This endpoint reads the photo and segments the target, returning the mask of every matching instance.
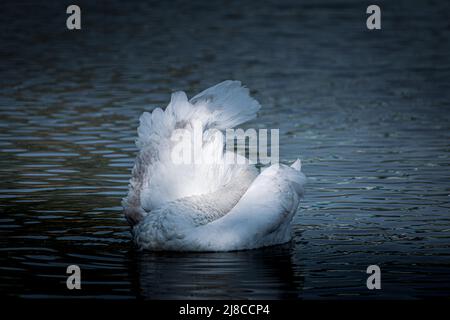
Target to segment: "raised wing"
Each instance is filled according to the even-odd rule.
[[[202,92],[189,101],[184,92],[177,92],[173,93],[169,104],[165,110],[157,108],[150,113],[144,112],[140,118],[140,124],[138,128],[138,138],[136,142],[139,152],[135,162],[129,186],[129,192],[123,203],[126,217],[131,224],[136,224],[149,212],[171,201],[185,197],[210,193],[229,182],[237,172],[238,166],[233,164],[226,164],[219,161],[223,156],[223,140],[217,138],[213,135],[206,136],[203,142],[200,158],[217,160],[212,164],[199,163],[174,163],[173,158],[174,149],[180,142],[174,139],[180,128],[194,135],[195,125],[201,124],[203,132],[209,129],[215,129],[222,130],[236,126],[255,117],[260,107],[259,103],[249,96],[249,90],[243,87],[239,81],[231,81],[227,80]]]

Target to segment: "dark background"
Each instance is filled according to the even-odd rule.
[[[448,297],[450,292],[449,205],[450,54],[450,5],[445,1],[273,1],[76,1],[82,12],[82,31],[70,31],[66,29],[67,1],[3,1],[0,6],[0,295],[53,298],[67,297],[131,299],[157,298],[394,299]],[[181,254],[137,252],[131,242],[129,228],[121,212],[120,200],[125,194],[136,150],[134,143],[139,114],[167,104],[171,91],[185,89],[190,96],[224,79],[238,79],[248,86],[263,106],[258,119],[247,126],[280,129],[281,161],[286,163],[300,157],[309,180],[306,196],[294,221],[294,238],[291,244],[259,250],[230,253]],[[82,291],[67,291],[65,269],[70,263],[82,267]],[[366,7],[372,3],[382,7],[382,30],[370,31],[366,28]],[[366,267],[377,263],[382,271],[382,291],[366,290]]]

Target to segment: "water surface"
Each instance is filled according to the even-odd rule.
[[[54,297],[146,299],[159,298],[243,298],[258,299],[397,298],[449,297],[450,293],[450,171],[450,58],[450,6],[444,2],[424,1],[382,2],[382,30],[370,33],[365,27],[365,3],[346,1],[275,1],[259,2],[185,1],[134,3],[112,1],[108,4],[79,1],[82,11],[82,31],[72,33],[65,28],[65,7],[60,1],[11,3],[2,5],[0,83],[0,294],[27,298]],[[187,254],[136,252],[121,207],[136,152],[134,144],[139,114],[167,104],[172,90],[186,90],[190,96],[225,79],[243,80],[263,106],[258,119],[246,126],[280,129],[281,159],[286,164],[300,157],[309,180],[306,196],[295,218],[293,242],[282,246],[244,252]],[[82,290],[75,292],[65,289],[67,265],[76,264],[82,268]],[[382,269],[382,290],[375,292],[366,289],[366,268],[375,263]]]

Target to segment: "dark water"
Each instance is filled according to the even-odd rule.
[[[351,1],[273,1],[265,2],[185,1],[134,3],[77,1],[82,9],[82,31],[70,32],[65,28],[65,3],[58,1],[4,3],[1,14],[0,105],[0,294],[19,297],[184,298],[394,298],[400,299],[450,296],[450,98],[450,6],[443,1],[376,2],[382,7],[382,30],[372,33],[365,28],[365,8],[371,3]],[[243,80],[263,106],[259,118],[248,126],[280,129],[281,157],[284,163],[301,156],[309,180],[306,197],[294,221],[294,240],[288,245],[245,252],[186,254],[136,252],[131,242],[129,228],[121,212],[120,201],[125,194],[134,157],[137,120],[142,111],[167,104],[171,90],[185,90],[191,95],[226,78]],[[82,290],[75,292],[65,289],[67,265],[76,264],[82,268]],[[382,290],[375,292],[366,289],[366,267],[378,263],[382,272]]]

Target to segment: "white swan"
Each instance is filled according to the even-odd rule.
[[[182,251],[226,251],[248,249],[284,243],[291,239],[291,221],[298,207],[306,179],[301,170],[301,160],[295,161],[291,167],[280,164],[273,164],[258,175],[256,167],[246,164],[227,164],[219,161],[208,164],[175,164],[171,158],[175,147],[174,136],[178,128],[194,132],[194,123],[200,120],[205,131],[201,153],[203,159],[209,158],[222,159],[230,153],[224,152],[223,141],[207,134],[206,130],[232,128],[255,117],[260,107],[259,103],[249,96],[249,90],[241,85],[239,81],[228,80],[206,90],[189,100],[184,92],[173,93],[169,104],[165,110],[158,108],[151,113],[144,112],[140,119],[137,143],[139,150],[133,170],[127,197],[122,200],[126,218],[132,226],[133,238],[139,248],[157,251],[165,250]]]

